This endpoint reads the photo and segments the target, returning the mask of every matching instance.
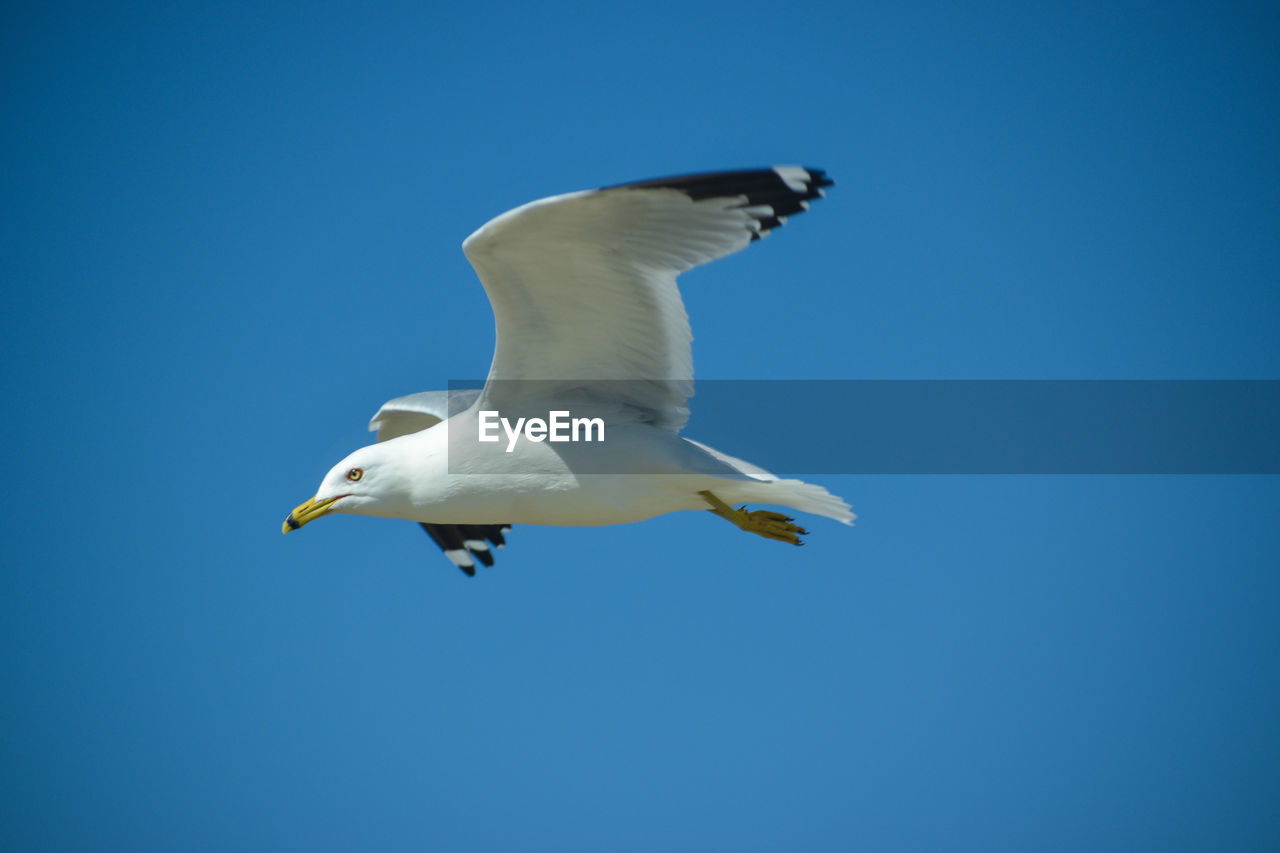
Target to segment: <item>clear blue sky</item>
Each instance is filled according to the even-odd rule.
[[[838,183],[827,199],[762,245],[684,278],[699,377],[758,379],[1280,379],[1280,22],[1272,4],[622,3],[36,5],[6,8],[0,30],[4,438],[0,847],[10,850],[1161,850],[1273,850],[1280,846],[1280,594],[1277,477],[814,476],[856,506],[856,529],[813,518],[804,550],[762,541],[700,512],[603,529],[516,528],[496,567],[469,581],[410,523],[336,516],[282,538],[279,523],[337,459],[366,441],[365,421],[384,399],[485,373],[492,353],[492,315],[458,244],[489,217],[543,195],[671,173],[794,162],[826,167]]]

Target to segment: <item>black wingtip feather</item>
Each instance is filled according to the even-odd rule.
[[[694,201],[718,198],[745,196],[744,208],[760,208],[759,212],[750,211],[756,225],[751,236],[753,240],[784,223],[786,218],[804,212],[808,202],[823,197],[823,189],[835,184],[823,169],[805,167],[779,166],[774,168],[701,173],[661,178],[616,185],[604,189],[675,189],[685,194]]]
[[[510,530],[510,525],[500,524],[466,525],[449,525],[425,523],[419,522],[420,526],[440,548],[443,552],[462,551],[477,560],[486,567],[493,567],[495,560],[492,550],[484,547],[473,547],[467,543],[488,542],[497,547],[502,547],[506,544],[503,533]],[[466,575],[474,577],[476,573],[475,566],[457,565]]]

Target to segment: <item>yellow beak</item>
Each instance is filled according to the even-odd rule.
[[[292,530],[298,529],[313,520],[331,512],[333,504],[346,495],[317,501],[313,498],[295,508],[287,517],[282,526],[282,533],[286,534]]]

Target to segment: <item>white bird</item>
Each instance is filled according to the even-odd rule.
[[[369,424],[379,442],[356,451],[328,471],[314,497],[292,511],[282,526],[286,533],[332,512],[417,520],[458,567],[473,575],[473,556],[492,566],[489,544],[500,545],[510,524],[599,525],[635,522],[678,510],[708,509],[747,531],[796,545],[807,532],[781,513],[730,506],[747,502],[779,505],[852,524],[849,505],[817,485],[779,477],[678,434],[688,418],[688,398],[693,394],[692,336],[675,278],[682,272],[740,250],[803,210],[832,183],[822,170],[782,165],[769,169],[677,176],[555,196],[523,205],[489,221],[462,244],[488,295],[498,326],[495,356],[483,390],[418,393],[384,403]],[[574,441],[555,438],[555,413],[574,417]]]

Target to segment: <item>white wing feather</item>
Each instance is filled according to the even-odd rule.
[[[692,334],[676,281],[679,273],[742,249],[793,214],[801,212],[831,184],[824,172],[791,165],[767,169],[687,175],[555,196],[526,204],[492,219],[465,240],[462,247],[485,288],[495,316],[497,344],[490,372],[481,396],[486,407],[519,410],[524,399],[542,406],[586,399],[595,408],[621,415],[619,408],[649,423],[677,432],[688,418],[687,399],[693,394]],[[427,392],[390,400],[372,419],[380,441],[424,429],[460,410],[455,399],[451,408],[447,392]]]
[[[695,201],[676,189],[633,189],[624,187],[558,196],[526,204],[489,222],[463,242],[463,249],[483,283],[497,319],[497,344],[485,395],[497,405],[503,394],[517,393],[515,384],[491,385],[496,380],[539,380],[537,395],[552,398],[556,390],[545,382],[569,389],[582,380],[629,380],[612,386],[618,402],[651,412],[653,422],[678,430],[687,418],[686,402],[692,391],[691,331],[676,283],[678,273],[747,247],[757,229],[744,195]]]

